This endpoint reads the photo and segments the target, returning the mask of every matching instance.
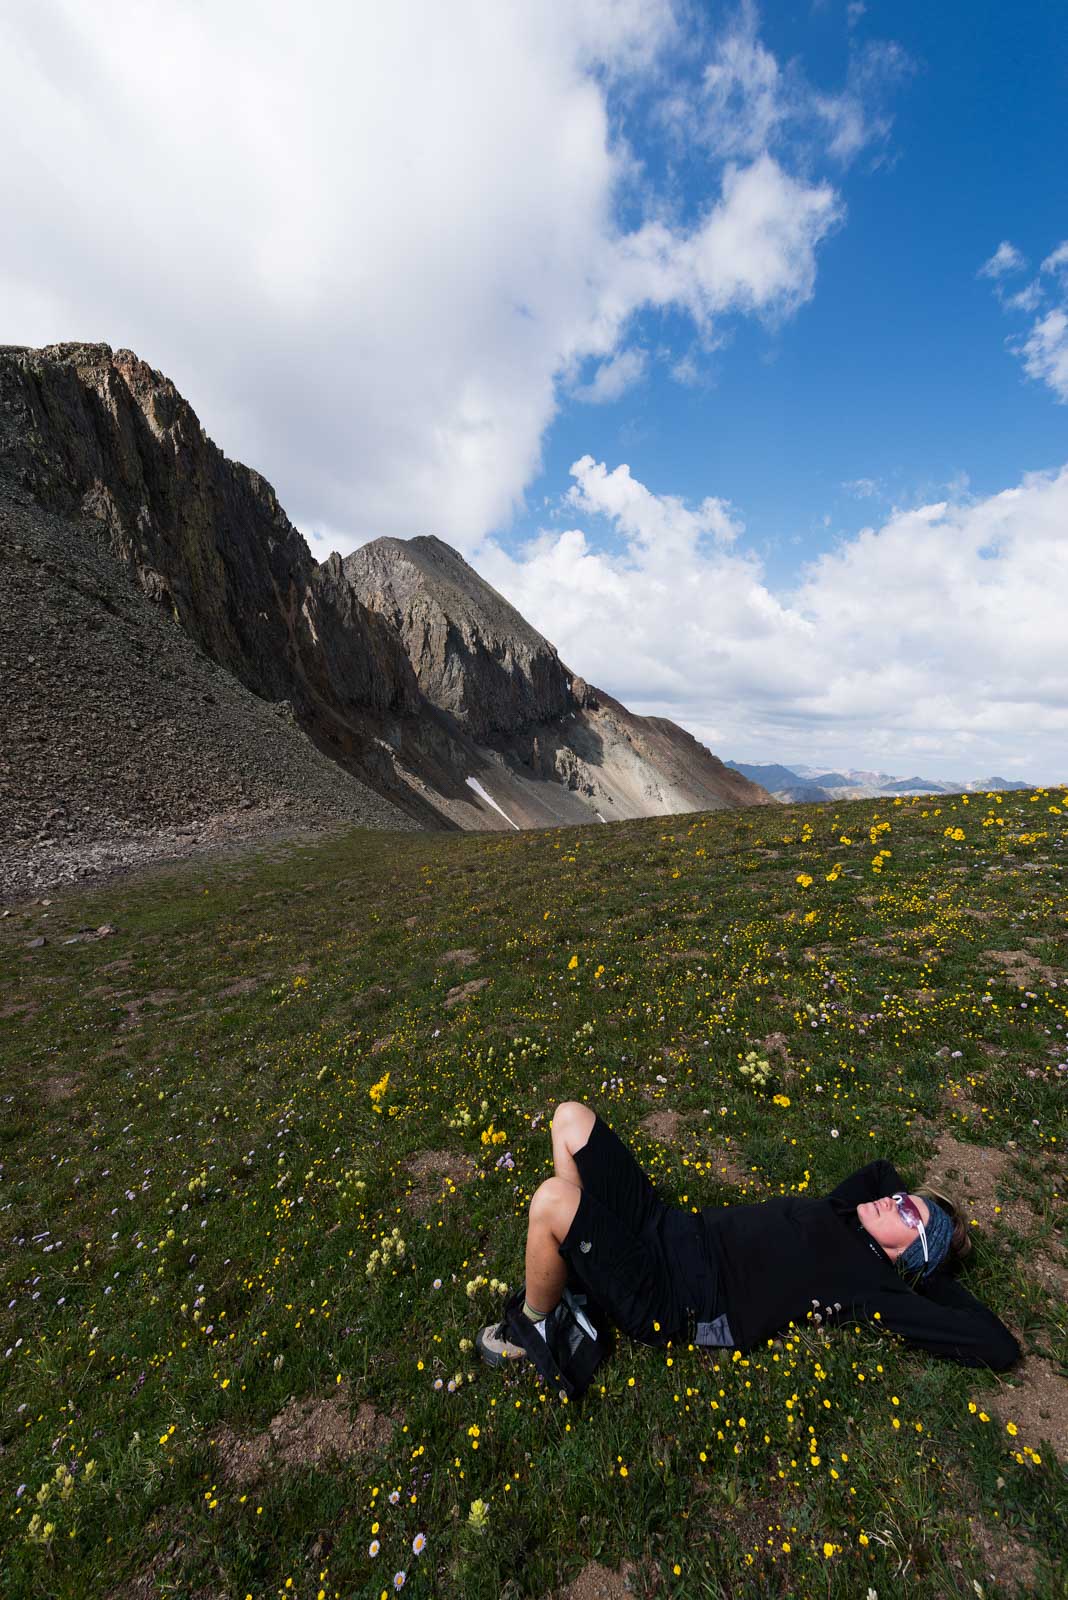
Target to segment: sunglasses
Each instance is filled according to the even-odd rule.
[[[891,1198],[902,1220],[907,1227],[917,1230],[920,1238],[925,1263],[929,1261],[929,1255],[925,1227],[921,1216],[917,1208],[908,1194],[900,1193],[894,1193]]]

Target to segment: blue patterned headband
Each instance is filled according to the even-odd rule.
[[[897,1259],[898,1268],[905,1273],[919,1273],[925,1277],[934,1272],[942,1263],[948,1252],[953,1233],[953,1222],[945,1210],[934,1201],[925,1196],[929,1217],[925,1228],[927,1247],[927,1257],[925,1261],[922,1238],[918,1237]]]

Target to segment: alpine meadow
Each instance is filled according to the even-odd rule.
[[[1052,0],[449,0],[7,0],[0,8],[0,1600],[616,1600],[1068,1600],[1068,208],[1068,5]]]
[[[1063,860],[1068,795],[1054,791],[741,811],[516,834],[440,836],[339,832],[306,844],[176,867],[20,908],[2,922],[3,1021],[5,1299],[19,1329],[3,1353],[8,1594],[324,1595],[548,1595],[633,1594],[923,1595],[965,1592],[1057,1594],[1062,1568],[1065,1323],[1063,1104],[1068,1068]],[[822,1189],[889,1149],[912,1180],[936,1175],[963,1197],[975,1244],[968,1280],[1020,1334],[1027,1361],[1002,1378],[924,1359],[874,1327],[825,1323],[822,1310],[749,1355],[620,1344],[580,1406],[562,1405],[530,1368],[499,1373],[473,1359],[472,1334],[520,1271],[526,1202],[552,1165],[546,1129],[557,1100],[578,1096],[599,1107],[674,1204],[695,1206]]]

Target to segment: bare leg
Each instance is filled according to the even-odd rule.
[[[595,1121],[595,1114],[591,1108],[579,1102],[567,1101],[557,1105],[551,1123],[551,1133],[555,1175],[582,1189],[582,1182],[577,1165],[573,1158],[574,1152],[583,1148],[590,1137]]]
[[[531,1199],[526,1248],[525,1271],[526,1299],[531,1309],[547,1314],[558,1304],[567,1280],[567,1263],[559,1253],[559,1246],[566,1237],[578,1208],[581,1192],[578,1187],[556,1177],[543,1181]]]

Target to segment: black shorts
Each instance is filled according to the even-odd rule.
[[[573,1222],[559,1250],[574,1276],[603,1307],[620,1330],[639,1342],[656,1345],[684,1336],[692,1316],[703,1314],[715,1295],[695,1215],[663,1202],[628,1148],[597,1114],[587,1144],[573,1154],[584,1186]]]

